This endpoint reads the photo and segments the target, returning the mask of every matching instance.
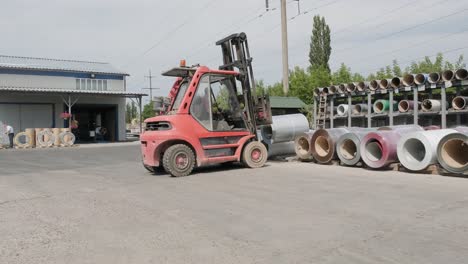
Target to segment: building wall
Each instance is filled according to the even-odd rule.
[[[53,104],[55,109],[55,115],[54,117],[55,127],[63,128],[65,122],[60,118],[60,114],[68,110],[64,104],[61,96],[39,95],[26,95],[19,93],[12,93],[7,95],[3,94],[0,95],[0,104],[18,103],[29,104],[38,104],[42,103]],[[110,96],[84,96],[80,95],[76,104],[87,104],[110,105],[117,105],[118,125],[117,140],[125,140],[126,131],[125,122],[125,98]],[[15,126],[15,132],[19,132],[19,128]],[[71,100],[73,101],[78,97],[74,95]],[[28,109],[30,113],[32,109]],[[0,120],[1,122],[6,120]],[[73,107],[72,112],[73,114]]]
[[[68,90],[77,88],[76,80],[80,77],[86,77],[78,75],[74,77],[50,76],[38,75],[10,74],[0,73],[0,86],[7,87],[22,87],[33,88],[68,89]],[[124,80],[119,80],[103,78],[104,79],[96,79],[99,80],[107,80],[107,91],[124,91],[125,87]],[[87,79],[89,78],[82,78]]]

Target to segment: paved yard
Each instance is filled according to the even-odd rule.
[[[301,163],[270,163],[265,169],[249,170],[234,166],[222,171],[219,167],[201,170],[189,177],[177,178],[150,175],[140,166],[138,145],[124,144],[115,146],[21,151],[0,151],[0,263],[212,263],[412,263],[468,263],[468,179],[460,178],[387,172],[376,172],[359,169]]]

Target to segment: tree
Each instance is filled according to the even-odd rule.
[[[333,73],[332,78],[334,84],[337,84],[348,83],[352,81],[352,76],[351,69],[347,67],[343,62],[340,67],[337,71]]]
[[[329,60],[332,48],[331,47],[330,29],[326,22],[325,23],[325,18],[317,15],[313,19],[313,27],[311,39],[309,55],[310,69],[312,70],[320,67],[324,67],[330,73]]]
[[[397,61],[398,60],[393,60],[392,63],[392,71],[394,76],[403,76],[402,71]]]
[[[126,117],[126,123],[131,123],[132,118],[131,115],[132,114],[131,111],[131,107],[130,103],[127,103],[126,106],[125,119]]]
[[[144,120],[148,118],[156,116],[156,114],[154,110],[153,104],[154,103],[150,102],[144,106],[142,115],[143,119]]]

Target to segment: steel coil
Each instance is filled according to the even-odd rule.
[[[416,85],[423,85],[427,82],[429,75],[427,74],[416,74],[414,80]]]
[[[426,99],[422,102],[421,106],[422,110],[422,111],[429,112],[437,112],[441,110],[441,102],[440,100]]]
[[[459,132],[447,135],[441,139],[437,147],[437,154],[438,160],[441,166],[446,170],[453,173],[460,174],[466,173],[468,170],[468,132],[461,133]]]
[[[356,165],[361,159],[361,155],[360,144],[362,139],[369,133],[377,129],[371,128],[367,129],[358,129],[352,132],[347,133],[341,136],[338,140],[336,144],[336,149],[337,155],[341,162],[346,165],[351,166]]]
[[[66,131],[59,134],[60,143],[60,146],[69,147],[73,145],[74,145],[76,139],[74,134],[70,132]]]
[[[464,80],[468,79],[468,71],[465,69],[458,69],[455,73],[455,78],[458,80]]]
[[[418,109],[420,108],[420,104],[421,103],[410,100],[401,100],[398,104],[398,111],[403,113],[411,111],[415,109],[415,107],[418,107]]]
[[[406,133],[419,131],[423,131],[423,127],[412,125],[402,125],[404,126],[384,127],[380,127],[377,132],[368,133],[361,141],[360,149],[362,159],[367,166],[376,169],[385,167],[392,163],[398,161],[397,152],[397,144],[402,135]]]
[[[342,104],[338,105],[337,111],[337,115],[340,116],[346,116],[348,114],[349,110],[349,106],[346,104]]]
[[[261,129],[261,133],[263,141],[269,145],[276,143],[294,141],[296,137],[302,133],[309,131],[309,123],[306,117],[302,114],[293,114],[289,115],[273,116],[272,120],[272,124],[269,126],[263,126]]]
[[[32,141],[29,133],[23,132],[19,132],[21,133],[16,134],[14,138],[14,143],[17,147],[22,148],[27,148],[31,147],[31,141]]]
[[[368,112],[368,108],[367,104],[357,104],[353,106],[352,114],[355,115],[360,115],[364,113],[367,113]]]
[[[49,147],[53,146],[54,142],[55,142],[55,138],[53,134],[50,130],[46,129],[41,131],[36,134],[36,144],[40,147]]]
[[[438,130],[420,131],[412,133],[404,134],[400,139],[397,146],[397,155],[400,162],[407,169],[414,171],[420,171],[426,169],[430,165],[437,163],[437,150],[438,144],[445,136],[456,133],[458,131],[451,129]]]
[[[456,110],[462,110],[466,108],[467,108],[468,104],[468,97],[460,96],[456,96],[452,101],[452,107]]]
[[[337,158],[335,148],[336,143],[339,138],[344,134],[349,132],[349,129],[343,128],[335,128],[331,129],[322,129],[316,130],[312,137],[310,145],[312,154],[315,160],[320,163],[327,163],[332,160]]]
[[[310,142],[314,132],[312,129],[311,131],[302,133],[301,135],[297,136],[294,142],[295,148],[295,152],[298,158],[302,160],[308,160],[312,158],[312,155],[310,146]]]

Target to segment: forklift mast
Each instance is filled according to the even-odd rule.
[[[258,98],[256,91],[256,87],[252,65],[252,59],[250,56],[246,33],[236,33],[216,42],[216,45],[221,46],[223,59],[223,65],[218,68],[222,70],[234,71],[236,67],[240,74],[237,78],[240,82],[242,86],[242,92],[244,103],[244,110],[246,114],[246,120],[248,128],[252,134],[257,135],[257,127],[263,125],[271,125],[272,119],[269,97],[263,94]]]

